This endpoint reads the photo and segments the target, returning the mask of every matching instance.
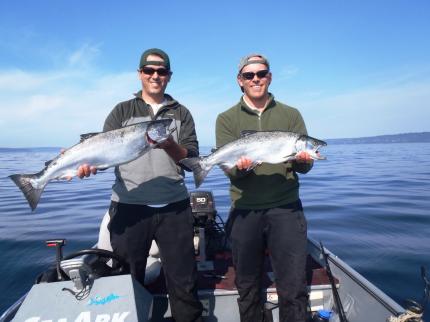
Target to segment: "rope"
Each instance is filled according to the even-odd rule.
[[[69,292],[79,301],[86,299],[90,293],[92,287],[90,286],[92,285],[85,285],[83,289],[81,290],[75,291],[69,288],[62,288],[62,291],[67,291]]]
[[[410,321],[413,322],[411,321],[417,322],[423,322],[425,321],[421,319],[422,317],[422,313],[415,313],[409,310],[406,310],[404,313],[397,317],[395,317],[391,316],[388,320],[388,322],[406,322],[410,320],[408,319],[414,319]]]

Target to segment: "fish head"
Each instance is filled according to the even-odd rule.
[[[162,119],[153,121],[149,123],[146,132],[146,136],[149,143],[154,144],[160,143],[166,140],[170,135],[176,128],[171,130],[169,128],[173,120],[173,119],[168,118],[170,119]]]
[[[324,156],[320,155],[319,149],[327,145],[328,144],[324,141],[305,135],[302,135],[297,139],[296,144],[296,148],[297,152],[299,152],[304,151],[308,153],[312,159],[317,160],[324,160],[327,158]]]

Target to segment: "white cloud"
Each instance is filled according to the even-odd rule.
[[[96,45],[84,44],[77,50],[70,55],[68,59],[70,66],[89,66],[90,63],[99,55],[100,51],[99,49],[100,45]]]
[[[291,66],[287,65],[287,66],[282,67],[278,73],[276,73],[276,80],[278,81],[282,81],[290,79],[297,75],[299,72],[299,68],[295,66]],[[273,70],[272,73],[275,73]]]
[[[67,70],[60,70],[34,73],[14,70],[9,73],[5,71],[0,72],[0,83],[8,79],[14,80],[0,89],[0,110],[2,129],[8,136],[1,135],[0,140],[0,146],[17,147],[22,146],[67,146],[74,143],[81,133],[101,130],[105,118],[113,107],[120,101],[130,98],[132,93],[140,87],[135,73],[109,74],[99,75],[100,73],[81,70],[72,73]]]
[[[5,94],[11,91],[23,91],[36,90],[41,88],[47,84],[57,81],[60,81],[66,77],[67,77],[67,74],[60,71],[54,72],[39,73],[37,72],[28,72],[21,70],[15,69],[13,70],[6,70],[0,71],[0,94]]]
[[[24,102],[26,107],[23,109],[18,109],[16,112],[17,116],[24,118],[29,118],[33,119],[37,115],[42,115],[43,113],[47,113],[55,109],[61,108],[64,104],[66,98],[61,96],[47,95],[34,95],[30,96],[26,103]]]

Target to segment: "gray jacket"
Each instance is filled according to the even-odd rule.
[[[112,188],[112,200],[123,203],[145,205],[166,204],[183,200],[188,197],[188,192],[184,182],[184,170],[172,160],[163,149],[152,149],[147,153],[133,161],[115,168],[116,180]],[[141,92],[137,92],[133,99],[119,103],[108,116],[104,125],[103,131],[108,131],[140,122],[163,118],[170,118],[174,120],[170,127],[176,129],[172,134],[175,141],[182,146],[187,149],[187,157],[198,156],[198,143],[193,119],[190,111],[166,93],[165,97],[168,102],[154,116],[151,106],[145,103],[141,96]]]

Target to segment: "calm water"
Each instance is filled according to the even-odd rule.
[[[423,284],[420,274],[420,266],[430,267],[430,144],[414,144],[332,145],[322,150],[329,160],[317,162],[310,173],[301,176],[301,196],[308,221],[310,237],[323,241],[326,246],[400,304],[406,298],[422,299]],[[7,176],[16,173],[34,173],[42,169],[44,161],[54,157],[59,149],[0,150],[0,313],[30,288],[38,274],[55,259],[55,251],[45,247],[44,240],[54,238],[67,238],[66,254],[79,249],[91,247],[97,238],[99,224],[109,204],[110,188],[114,177],[111,169],[85,180],[79,180],[51,182],[47,187],[37,209],[32,214],[22,194]],[[228,182],[218,168],[211,172],[200,189],[213,191],[218,212],[225,215],[229,209]],[[192,177],[187,176],[187,186],[192,189]],[[428,306],[426,316],[430,317]]]

